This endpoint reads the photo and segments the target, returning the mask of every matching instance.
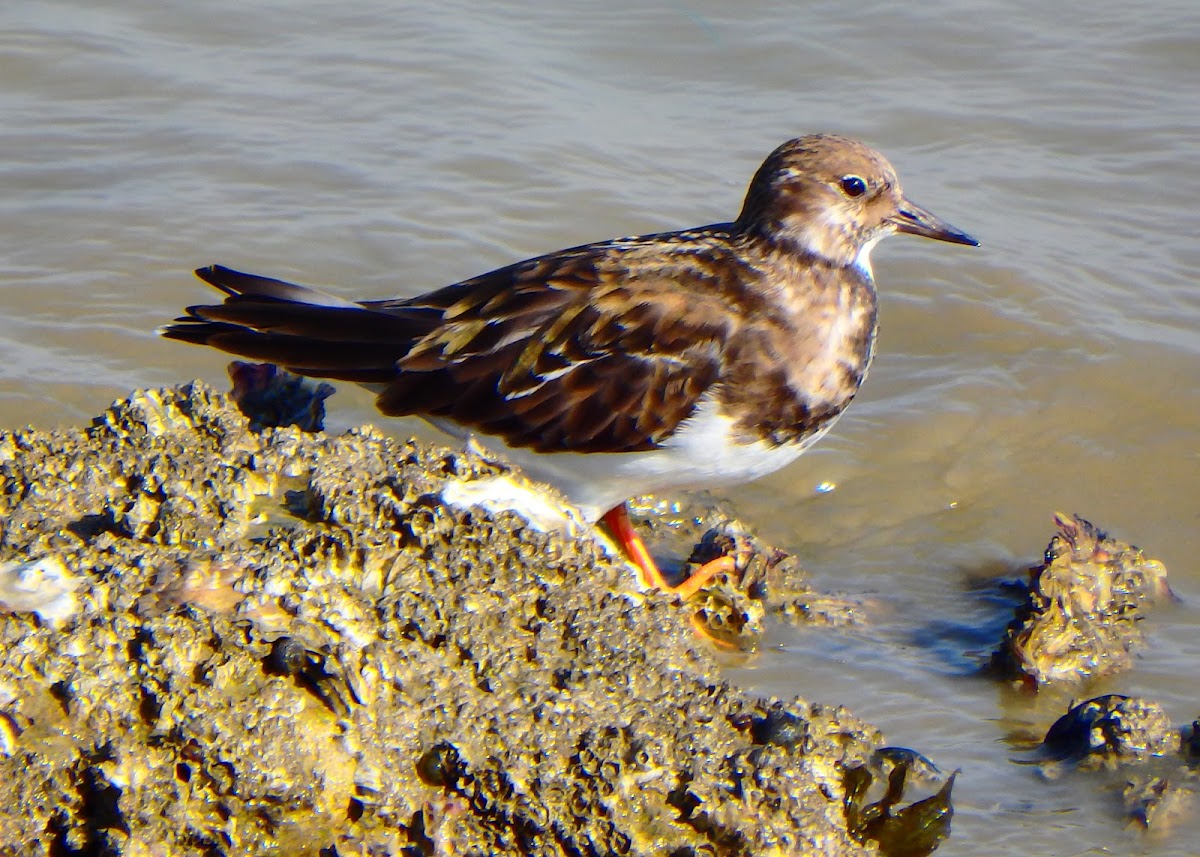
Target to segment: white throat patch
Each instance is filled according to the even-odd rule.
[[[886,232],[880,232],[873,237],[861,247],[853,263],[853,265],[863,272],[868,279],[872,281],[874,280],[872,267],[870,257],[870,253],[881,240],[889,234]]]

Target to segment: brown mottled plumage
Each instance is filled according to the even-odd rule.
[[[415,298],[353,303],[297,286],[212,266],[196,273],[228,295],[223,304],[192,306],[163,335],[282,365],[303,375],[359,382],[379,392],[378,406],[385,415],[418,415],[459,434],[470,432],[507,451],[536,476],[554,483],[595,519],[631,495],[648,491],[745,481],[785,465],[819,437],[854,397],[873,359],[877,300],[868,255],[880,238],[901,231],[966,245],[976,241],[905,199],[893,169],[883,156],[859,142],[835,136],[808,136],[785,143],[770,155],[754,176],[738,220],[685,231],[619,239],[568,249],[514,264]]]

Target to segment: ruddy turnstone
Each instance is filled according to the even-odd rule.
[[[557,486],[591,521],[604,523],[650,585],[688,595],[728,565],[717,561],[676,587],[669,586],[629,523],[625,500],[638,494],[743,483],[790,464],[830,428],[858,391],[873,358],[878,306],[869,253],[881,239],[898,231],[970,246],[977,241],[905,198],[891,163],[865,144],[839,136],[815,135],[787,141],[768,156],[753,178],[737,220],[692,229],[592,243],[522,261],[417,297],[354,302],[289,283],[211,265],[195,274],[227,295],[222,304],[191,306],[162,335],[281,365],[302,375],[357,382],[378,393],[377,406],[385,416],[416,415],[460,438],[472,435],[505,454],[534,478]]]

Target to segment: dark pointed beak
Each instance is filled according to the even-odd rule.
[[[979,242],[968,234],[954,227],[922,207],[906,199],[902,199],[899,209],[890,219],[898,231],[948,242],[978,247]]]

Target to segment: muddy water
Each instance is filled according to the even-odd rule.
[[[985,242],[976,250],[896,237],[874,253],[884,312],[879,358],[861,398],[823,444],[786,472],[729,495],[737,510],[773,540],[800,553],[820,583],[868,598],[874,623],[850,635],[776,630],[773,648],[734,675],[771,692],[843,703],[947,768],[961,768],[955,835],[941,854],[1195,854],[1200,828],[1194,817],[1165,839],[1125,832],[1090,780],[1043,781],[1012,761],[1011,733],[1043,730],[1066,700],[1016,698],[973,676],[1001,622],[979,591],[979,579],[1032,562],[1049,538],[1054,510],[1077,511],[1164,559],[1185,602],[1151,620],[1152,643],[1135,672],[1090,689],[1158,698],[1180,724],[1200,714],[1194,667],[1200,652],[1200,450],[1200,301],[1193,283],[1199,261],[1200,9],[1194,2],[1093,3],[1073,11],[1032,2],[878,4],[545,2],[481,12],[468,3],[122,2],[106,4],[28,0],[0,11],[0,425],[79,423],[134,386],[224,378],[221,356],[157,340],[150,331],[184,304],[208,297],[187,271],[213,261],[340,288],[352,297],[411,294],[534,254],[585,241],[729,219],[757,162],[783,138],[823,129],[862,137],[891,155],[913,197]],[[373,419],[368,396],[344,390],[334,401],[338,426]]]

